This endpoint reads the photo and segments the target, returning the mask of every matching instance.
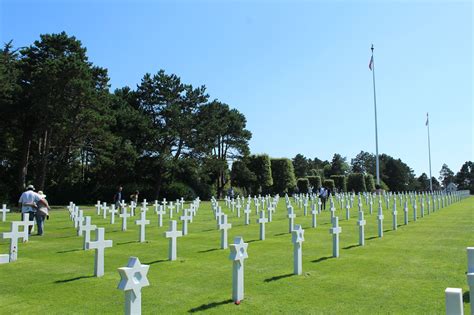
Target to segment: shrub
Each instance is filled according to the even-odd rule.
[[[307,178],[299,178],[297,181],[297,186],[300,194],[301,193],[308,193],[309,187],[309,182]]]
[[[368,192],[374,192],[375,190],[375,182],[373,176],[374,175],[368,174],[366,175],[365,176],[365,182],[366,188]]]
[[[163,187],[163,191],[162,195],[168,199],[166,200],[174,200],[179,199],[182,197],[186,200],[192,200],[196,198],[196,194],[192,188],[185,184],[181,182],[173,182]]]
[[[347,190],[349,191],[353,191],[357,193],[360,192],[364,192],[368,189],[366,189],[365,180],[364,174],[360,173],[351,173],[353,174],[349,174],[347,181]]]
[[[319,176],[313,175],[315,176],[307,176],[307,178],[309,182],[310,186],[313,186],[313,190],[316,190],[320,188],[321,186],[321,177]]]
[[[335,189],[335,185],[334,180],[330,179],[325,179],[323,183],[323,186],[330,190],[331,193],[334,193]]]
[[[273,180],[273,185],[272,189],[273,193],[279,194],[283,194],[291,192],[296,186],[296,181],[294,173],[294,168],[292,163],[290,159],[284,158],[279,159],[271,159],[271,172]]]
[[[347,190],[347,180],[346,176],[342,175],[331,175],[330,178],[334,180],[335,186],[338,190],[340,192],[346,192]]]

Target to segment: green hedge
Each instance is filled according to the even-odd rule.
[[[334,180],[330,179],[325,179],[323,183],[323,186],[330,190],[333,195],[335,191],[335,184]]]
[[[297,186],[299,190],[299,193],[308,193],[309,187],[309,180],[306,178],[298,178],[297,182]]]
[[[273,186],[272,189],[273,193],[280,194],[291,193],[295,189],[296,185],[296,179],[294,173],[294,169],[293,164],[291,160],[287,158],[282,158],[280,159],[271,159],[271,170],[273,182]]]
[[[347,189],[349,192],[353,191],[357,193],[359,192],[363,192],[367,191],[365,182],[365,178],[364,174],[360,173],[351,173],[353,174],[349,174],[347,181]]]
[[[375,182],[373,176],[374,175],[368,174],[366,175],[365,176],[365,182],[366,188],[368,192],[374,192],[375,190]]]
[[[309,185],[313,187],[313,190],[319,189],[321,186],[321,177],[319,176],[307,176],[306,178],[308,179],[309,183]]]
[[[346,192],[347,190],[347,180],[346,176],[342,175],[331,175],[330,178],[334,180],[335,186],[338,190],[340,192]]]

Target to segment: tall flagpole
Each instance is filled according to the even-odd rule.
[[[429,117],[427,112],[427,121],[426,121],[428,136],[428,140],[429,158],[429,164],[430,182],[430,191],[433,191],[432,182],[432,178],[431,163],[431,159],[430,142],[430,138],[429,121]]]
[[[376,152],[376,181],[377,185],[380,185],[379,161],[378,144],[378,138],[377,117],[377,113],[376,98],[375,77],[374,57],[373,52],[374,52],[374,48],[373,43],[371,47],[372,54],[371,61],[371,65],[370,69],[372,70],[373,76],[373,82],[374,102],[375,123],[375,132]]]

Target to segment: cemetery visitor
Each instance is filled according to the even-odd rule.
[[[138,203],[139,195],[139,191],[137,191],[139,190],[135,191],[135,193],[130,196],[130,201],[135,203],[136,206]]]
[[[34,219],[36,210],[37,204],[41,199],[41,197],[34,191],[35,189],[33,185],[28,185],[25,192],[22,193],[19,200],[19,205],[21,208],[22,217],[24,215],[28,215],[29,220],[31,221]],[[30,234],[33,226],[29,226],[28,229],[28,234]]]
[[[46,200],[46,196],[42,191],[38,191],[38,195],[39,195],[41,199],[37,205],[36,216],[36,220],[38,228],[38,232],[37,235],[42,236],[44,232],[44,222],[46,218],[49,219],[49,213],[50,207],[48,201]]]
[[[113,200],[115,204],[116,209],[120,209],[122,198],[122,193],[123,187],[121,186],[119,186],[117,191],[114,196],[114,200]]]
[[[322,209],[325,210],[326,208],[326,201],[328,194],[328,190],[323,186],[321,186],[319,193],[319,198],[321,199],[322,205]]]

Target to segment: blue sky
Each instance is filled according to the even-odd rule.
[[[2,43],[13,39],[16,46],[30,45],[41,34],[65,31],[81,40],[87,48],[90,61],[109,70],[112,88],[128,85],[134,89],[146,72],[154,73],[161,69],[179,75],[185,83],[205,85],[210,96],[235,107],[246,116],[253,135],[250,145],[252,153],[267,153],[273,157],[293,157],[299,152],[310,158],[331,159],[334,153],[339,153],[351,160],[361,150],[375,152],[372,77],[368,64],[370,57],[370,44],[374,42],[379,132],[379,151],[401,159],[414,169],[417,175],[428,171],[427,131],[425,126],[426,112],[430,112],[430,120],[433,175],[437,177],[444,162],[456,173],[465,161],[473,159],[473,5],[470,1],[198,1],[43,1],[0,0],[0,39]]]

